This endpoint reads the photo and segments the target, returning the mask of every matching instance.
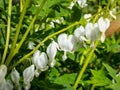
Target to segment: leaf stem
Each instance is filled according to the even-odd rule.
[[[85,62],[82,68],[79,73],[79,75],[78,75],[74,85],[73,88],[76,90],[77,87],[83,75],[83,74],[85,71],[91,58],[93,55],[97,45],[98,45],[98,39],[95,43],[95,45],[93,49],[91,51],[89,55],[85,61]],[[89,51],[89,50],[88,49],[88,51]]]
[[[9,0],[8,13],[8,19],[7,23],[8,21],[7,28],[7,32],[6,39],[6,43],[3,55],[1,64],[4,64],[5,59],[7,54],[9,42],[10,34],[10,30],[11,18],[11,14],[12,4],[12,0]]]

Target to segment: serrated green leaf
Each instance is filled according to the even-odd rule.
[[[107,64],[103,63],[103,64],[109,73],[110,76],[114,79],[116,79],[116,71],[111,67]]]
[[[107,85],[111,83],[111,79],[110,81],[106,76],[104,71],[102,70],[97,71],[95,70],[91,70],[93,76],[90,81],[89,79],[88,81],[86,82],[94,85],[97,86],[103,86]]]

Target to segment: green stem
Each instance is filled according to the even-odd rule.
[[[23,8],[23,0],[20,0],[20,12],[22,12]],[[24,5],[26,6],[25,3]],[[27,0],[29,1],[31,0]]]
[[[3,55],[1,64],[4,64],[5,59],[7,54],[9,42],[10,32],[10,28],[11,18],[11,14],[12,4],[12,0],[9,0],[8,13],[8,21],[6,22],[8,22],[7,26],[7,30],[6,43]]]
[[[36,19],[38,15],[42,9],[44,5],[47,0],[43,0],[35,15],[32,20],[28,28],[23,36],[21,40],[18,44],[18,46],[14,49],[13,53],[10,54],[10,57],[7,58],[6,65],[8,66],[10,63],[15,54],[18,52],[21,46],[25,40],[25,39],[27,36],[32,27],[33,26]]]
[[[91,90],[94,90],[96,86],[94,85],[92,85]]]
[[[91,58],[92,57],[98,43],[98,40],[97,40],[94,47],[91,51],[84,64],[80,72],[79,71],[79,75],[78,75],[74,85],[73,88],[76,90],[77,87],[83,75],[83,74],[85,71]]]
[[[85,49],[81,57],[79,62],[80,64],[81,65],[82,65],[84,60],[84,56],[88,53],[89,49],[86,50]]]
[[[26,2],[24,6],[24,8],[21,14],[19,23],[17,27],[15,35],[13,41],[10,51],[10,53],[6,61],[8,61],[9,58],[10,60],[11,55],[13,52],[15,48],[16,44],[19,34],[22,23],[24,17],[26,12],[26,10],[30,0],[26,0]]]
[[[11,70],[13,68],[22,62],[27,58],[33,54],[41,45],[44,45],[42,44],[51,38],[69,29],[79,24],[80,24],[80,22],[76,22],[71,25],[63,29],[59,30],[59,31],[48,36],[42,41],[29,53],[23,57],[10,68]]]

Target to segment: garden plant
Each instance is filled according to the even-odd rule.
[[[120,33],[119,35],[120,27],[120,0],[0,0],[0,90],[120,90]]]

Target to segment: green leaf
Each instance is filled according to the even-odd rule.
[[[113,44],[112,46],[111,44],[108,50],[108,52],[111,52],[116,53],[120,52],[120,45],[116,44]]]
[[[94,85],[97,86],[105,86],[111,83],[111,82],[106,76],[104,71],[102,70],[97,71],[95,70],[91,70],[93,77],[91,78],[92,79],[86,82]]]
[[[49,77],[50,76],[49,78],[55,77],[59,76],[59,73],[57,69],[56,68],[52,68],[50,71]]]
[[[109,73],[109,75],[113,78],[114,82],[110,85],[107,87],[112,89],[115,90],[120,90],[120,74],[117,74],[116,76],[116,70],[113,69],[113,68],[106,64],[103,64]]]
[[[73,84],[75,80],[75,78],[77,74],[75,73],[71,73],[73,74],[65,74],[57,78],[54,82],[54,83],[63,84],[63,85],[66,84]]]
[[[104,63],[103,64],[109,73],[110,76],[114,79],[116,79],[116,72],[113,68],[108,65]]]
[[[117,79],[115,83],[112,83],[112,84],[107,87],[110,88],[114,90],[120,90],[120,76],[117,76],[116,79]]]

